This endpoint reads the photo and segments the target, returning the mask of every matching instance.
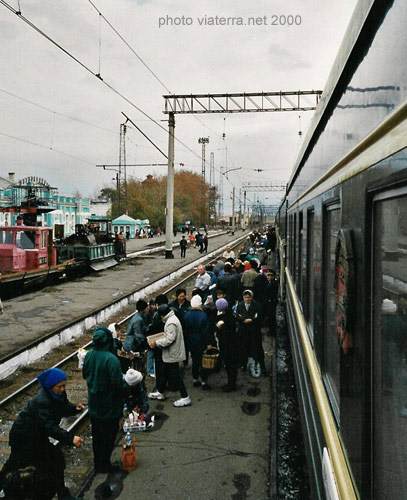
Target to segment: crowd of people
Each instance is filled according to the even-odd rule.
[[[171,302],[162,293],[148,303],[140,299],[136,305],[137,311],[127,329],[123,350],[141,354],[147,350],[146,367],[140,367],[147,375],[156,379],[156,386],[148,395],[150,399],[164,400],[166,389],[179,391],[180,397],[173,404],[178,407],[191,405],[191,400],[179,370],[180,361],[187,365],[190,356],[192,372],[192,385],[210,391],[208,370],[202,368],[202,356],[206,350],[219,349],[222,364],[226,369],[228,380],[222,391],[235,391],[238,369],[248,370],[253,377],[267,375],[262,342],[262,326],[266,326],[271,336],[276,332],[276,308],[278,300],[278,283],[275,272],[265,262],[273,261],[273,229],[264,234],[257,232],[250,235],[244,245],[239,249],[238,258],[228,245],[221,259],[206,266],[199,264],[193,290],[189,301],[185,288],[176,289],[176,298]],[[162,332],[162,337],[149,342],[148,337]]]
[[[149,399],[164,400],[166,391],[178,391],[180,397],[173,403],[175,407],[191,406],[191,399],[180,370],[181,361],[186,367],[191,357],[192,385],[210,391],[210,371],[203,367],[202,356],[207,351],[219,350],[220,364],[226,370],[227,382],[222,388],[223,393],[235,391],[239,369],[248,370],[253,377],[267,376],[262,340],[262,326],[267,327],[269,335],[276,333],[276,308],[278,300],[278,284],[274,270],[266,265],[273,253],[273,231],[269,230],[266,234],[252,233],[237,255],[228,245],[219,261],[205,266],[198,266],[196,279],[189,301],[185,289],[179,287],[172,302],[163,293],[147,302],[141,298],[136,304],[136,312],[129,324],[122,344],[120,324],[96,327],[93,336],[92,348],[85,356],[82,371],[88,390],[88,410],[91,421],[94,468],[96,474],[116,471],[120,468],[110,462],[124,409],[129,412],[135,407],[143,419],[148,419]],[[82,438],[60,427],[61,418],[83,412],[83,403],[71,403],[66,396],[67,375],[59,368],[51,368],[37,376],[41,389],[16,418],[9,435],[11,454],[0,474],[0,487],[6,498],[17,500],[25,498],[47,500],[57,494],[59,500],[79,500],[67,490],[64,481],[65,460],[60,445],[79,447],[84,443]],[[144,376],[155,378],[155,388],[146,396]],[[49,437],[58,440],[59,446],[50,445]]]

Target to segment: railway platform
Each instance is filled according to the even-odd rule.
[[[172,402],[179,397],[178,393],[167,392],[165,401],[150,400],[150,413],[156,413],[156,427],[153,431],[132,433],[136,440],[137,465],[134,471],[95,475],[83,496],[84,500],[119,498],[125,500],[136,498],[147,498],[165,500],[196,500],[247,499],[266,500],[273,497],[275,486],[274,470],[275,436],[275,377],[270,375],[274,362],[274,339],[264,335],[264,346],[268,376],[253,379],[248,372],[239,372],[236,392],[224,394],[220,387],[226,383],[226,374],[224,370],[209,377],[210,391],[192,387],[192,376],[190,366],[184,370],[184,380],[192,402],[191,407],[175,408]],[[124,437],[122,433],[113,453],[112,463],[121,465],[121,446]],[[150,390],[153,386],[153,381],[149,378],[146,385]]]
[[[114,299],[169,273],[180,266],[197,259],[200,255],[198,249],[192,247],[187,250],[186,259],[181,259],[179,249],[174,248],[174,259],[165,259],[163,252],[138,257],[122,262],[116,267],[86,276],[73,281],[65,282],[14,298],[3,302],[4,310],[0,323],[0,335],[2,339],[0,346],[0,361],[10,355],[49,332],[53,331]],[[236,232],[234,237],[228,234],[213,236],[209,241],[209,252],[230,242],[243,235],[243,232]],[[153,239],[131,240],[128,251],[136,251],[145,249],[148,245],[159,242],[158,238]],[[161,236],[163,244],[165,239]]]

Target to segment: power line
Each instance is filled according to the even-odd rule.
[[[46,111],[81,123],[98,128],[105,131],[118,135],[118,132],[86,121],[75,117],[61,113],[56,111],[34,102],[12,93],[0,88],[0,92],[8,95],[25,102],[37,107]]]
[[[51,43],[59,49],[70,58],[76,62],[89,73],[94,76],[107,87],[134,108],[168,134],[168,130],[164,127],[156,120],[150,116],[144,111],[111,85],[104,80],[101,75],[93,72],[90,68],[48,35],[18,11],[17,11],[4,0],[0,0],[0,4],[4,6],[9,10],[15,14],[24,22]],[[200,158],[200,156],[182,141],[175,136],[175,140],[182,145],[196,157]],[[127,44],[127,42],[123,39],[119,33],[117,33],[120,38],[122,38],[123,42]],[[114,31],[115,30],[106,19],[105,19]],[[96,10],[98,9],[92,4]],[[136,53],[137,57],[139,57]]]
[[[95,164],[81,158],[76,157],[72,155],[56,149],[36,143],[10,135],[0,132],[0,135],[22,142],[44,149],[55,152],[57,153],[74,159],[88,164],[93,166]]]
[[[139,60],[154,77],[171,95],[171,92],[161,80],[148,65],[144,61],[130,45],[124,38],[99,10],[91,0],[88,1],[100,16],[116,34],[131,51]]]
[[[123,111],[122,113],[125,118],[126,118],[126,122],[129,121],[155,148],[167,159],[168,159],[168,157],[151,139],[134,123]]]
[[[55,46],[59,49],[69,57],[76,62],[83,68],[92,75],[99,79],[102,83],[119,96],[129,104],[140,112],[140,113],[153,122],[159,127],[166,132],[168,131],[158,122],[150,116],[140,108],[103,79],[100,75],[94,73],[91,69],[58,43],[49,36],[30,21],[22,15],[6,2],[4,0],[0,0],[0,3],[8,9],[15,14],[17,14],[19,19],[20,19]]]

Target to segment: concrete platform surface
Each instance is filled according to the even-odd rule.
[[[184,380],[193,404],[189,407],[175,408],[172,403],[180,396],[176,393],[167,392],[165,401],[150,401],[150,412],[159,412],[158,428],[150,432],[132,433],[136,440],[137,464],[136,470],[95,476],[89,489],[84,496],[84,500],[115,498],[126,500],[141,498],[168,500],[201,500],[246,499],[265,500],[270,497],[270,431],[272,404],[270,377],[253,378],[247,373],[238,372],[238,391],[226,394],[221,391],[221,385],[226,383],[226,371],[211,375],[208,381],[212,388],[209,392],[192,386],[192,377],[190,367],[185,370]],[[266,365],[270,368],[273,351],[270,337],[265,337]],[[121,446],[124,434],[113,452],[112,463],[121,464]],[[152,382],[149,378],[147,386],[152,387]]]

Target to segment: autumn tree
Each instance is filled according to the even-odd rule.
[[[190,219],[195,226],[202,226],[209,223],[215,206],[217,197],[216,188],[212,188],[204,182],[201,176],[190,171],[183,170],[175,173],[174,180],[174,226]],[[140,219],[149,219],[152,226],[165,227],[166,190],[167,176],[154,177],[150,175],[143,181],[133,178],[127,180],[127,204],[129,216]],[[118,196],[111,196],[112,202],[112,216],[119,216],[118,209]],[[122,214],[124,205],[122,202]],[[210,205],[212,209],[210,214]]]

